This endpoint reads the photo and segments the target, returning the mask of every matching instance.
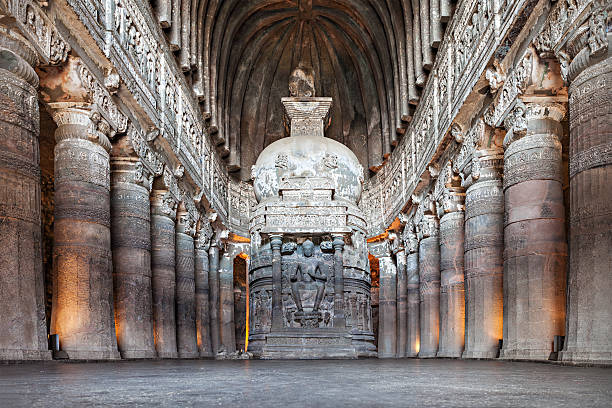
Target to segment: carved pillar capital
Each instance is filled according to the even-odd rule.
[[[504,125],[507,132],[503,142],[504,148],[508,148],[511,143],[527,135],[547,133],[559,137],[561,134],[554,129],[546,129],[551,126],[546,125],[545,121],[549,121],[555,124],[560,123],[566,115],[567,107],[565,103],[550,101],[524,102],[519,99],[513,109],[504,120]]]
[[[345,244],[344,237],[344,235],[340,234],[336,234],[332,235],[333,240],[332,241],[332,245],[334,249],[336,252],[340,251],[340,253],[343,249]]]
[[[174,220],[176,219],[176,212],[178,203],[172,194],[171,194],[166,190],[153,190],[151,194],[151,208],[152,214],[164,216]]]
[[[371,255],[378,259],[386,258],[390,258],[392,253],[389,240],[383,239],[384,240],[368,243],[368,248]]]
[[[435,215],[431,215],[425,214],[422,219],[418,226],[418,236],[420,240],[431,237],[437,237],[439,233],[439,220]]]
[[[211,245],[211,240],[214,233],[211,225],[207,218],[200,215],[200,219],[198,223],[196,238],[195,244],[197,249],[208,251]]]
[[[195,227],[196,221],[190,213],[190,212],[183,208],[179,208],[176,215],[177,219],[177,233],[185,234],[189,236],[194,237],[196,232]]]
[[[150,192],[152,187],[153,175],[143,164],[138,158],[130,157],[111,157],[111,186],[117,183],[126,183],[138,185],[146,189]]]
[[[269,234],[270,242],[272,251],[273,250],[280,251],[280,250],[282,246],[282,240],[283,234],[278,233],[280,234]]]
[[[70,103],[59,102],[48,104],[52,110],[52,116],[58,127],[58,129],[55,134],[56,142],[59,143],[63,140],[68,139],[80,139],[89,141],[99,145],[109,153],[111,149],[111,144],[109,138],[111,135],[111,130],[107,122],[104,120],[93,106],[85,104],[80,106]]]

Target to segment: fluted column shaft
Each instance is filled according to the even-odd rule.
[[[209,245],[207,241],[201,238],[196,241],[195,256],[195,292],[196,314],[197,343],[200,357],[210,357],[213,355],[212,351],[210,322],[209,292],[209,258],[208,253]]]
[[[149,178],[138,159],[129,157],[116,157],[111,160],[111,237],[113,256],[113,268],[115,323],[118,347],[123,358],[151,358],[156,356],[153,334],[152,288],[151,275],[151,251]]]
[[[39,113],[37,99],[38,78],[32,66],[37,59],[34,50],[24,38],[0,24],[0,113],[0,201],[0,245],[2,249],[0,256],[0,330],[0,360],[49,359],[50,355],[47,348],[44,296],[45,292],[41,253],[41,215],[39,149]]]
[[[209,300],[211,344],[213,355],[217,353],[221,344],[220,335],[219,312],[219,248],[215,240],[213,241],[209,250],[209,285],[210,295]]]
[[[228,353],[236,351],[235,327],[234,316],[234,300],[233,259],[227,251],[221,257],[219,270],[220,302],[220,325],[221,343]]]
[[[608,32],[607,44],[608,58],[583,70],[572,82],[569,89],[570,133],[570,241],[570,259],[567,312],[567,330],[565,346],[560,358],[565,361],[612,362],[612,302],[609,297],[612,292],[612,191],[610,184],[612,176],[612,106],[610,102],[612,95],[612,60],[609,49],[610,35]]]
[[[344,239],[343,235],[333,235],[334,261],[334,289],[335,293],[334,308],[334,321],[333,323],[335,328],[342,328],[346,327],[346,324],[344,308],[344,263],[343,259]]]
[[[194,227],[194,221],[192,216],[186,211],[178,211],[177,216],[176,243],[176,311],[177,345],[178,354],[180,358],[193,358],[199,356],[197,344],[196,325],[195,280]]]
[[[78,108],[63,107],[59,103],[53,115],[57,124],[55,154],[54,287],[51,332],[59,335],[61,349],[67,352],[70,359],[119,359],[114,321],[112,264],[110,222],[110,169],[109,158],[110,144],[103,130],[109,127],[94,111]]]
[[[407,290],[407,346],[406,357],[416,357],[420,349],[420,295],[419,263],[418,246],[416,246],[414,252],[410,251],[406,258]]]
[[[177,346],[176,315],[175,303],[176,299],[175,236],[176,201],[167,190],[153,190],[151,198],[151,242],[152,246],[151,259],[153,298],[154,332],[155,345],[159,358],[178,358]]]
[[[407,334],[408,330],[407,313],[407,286],[406,263],[406,253],[403,247],[401,245],[396,252],[397,276],[397,358],[404,358],[407,354]]]
[[[466,329],[464,358],[496,358],[499,347],[499,341],[503,335],[503,289],[502,285],[503,263],[503,230],[504,202],[501,175],[503,160],[499,154],[491,154],[478,159],[482,173],[487,173],[487,177],[482,176],[467,189],[465,205],[465,251]]]
[[[440,342],[438,357],[461,357],[464,348],[465,336],[465,301],[464,278],[464,211],[455,211],[443,215],[440,221],[440,259],[441,279],[440,302]]]
[[[563,131],[560,121],[565,114],[565,107],[558,103],[527,103],[526,129],[509,129],[504,157],[505,237],[503,286],[504,290],[504,339],[500,357],[510,359],[534,359],[547,360],[552,352],[554,335],[563,335],[565,330],[565,298],[567,245],[565,235],[565,217],[562,186],[562,147],[560,141]]]
[[[418,355],[419,358],[426,358],[435,357],[437,353],[439,344],[440,295],[440,251],[437,220],[434,215],[426,215],[426,220],[422,221],[427,224],[426,232],[420,242],[419,247],[420,306],[420,349]]]

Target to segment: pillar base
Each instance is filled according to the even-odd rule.
[[[509,350],[501,349],[499,359],[510,360],[541,360],[545,361],[549,360],[552,352],[550,350],[538,349],[528,350],[520,349],[513,349]]]
[[[158,352],[158,358],[163,359],[175,359],[179,358],[178,352]]]
[[[199,352],[179,352],[178,354],[178,358],[183,359],[195,359],[200,357],[200,356]]]
[[[199,355],[200,358],[214,358],[212,351],[208,352],[200,352]]]
[[[466,359],[493,359],[497,358],[498,351],[464,351],[461,357],[461,358]]]
[[[462,353],[463,352],[459,351],[440,350],[439,352],[438,350],[437,357],[440,358],[460,358],[462,357]]]
[[[608,365],[612,364],[612,352],[599,352],[577,351],[561,351],[559,354],[559,361],[574,363],[580,363],[603,364]]]
[[[419,352],[417,356],[417,357],[422,359],[425,358],[436,358],[437,356],[437,352],[433,352]]]
[[[40,360],[51,360],[52,356],[51,351],[45,350],[33,350],[11,349],[0,349],[0,361],[10,361],[29,360],[33,361]]]
[[[66,352],[68,359],[73,360],[120,360],[122,355],[117,351],[94,351],[78,350],[80,351],[72,350],[61,350]]]
[[[122,359],[154,359],[158,357],[156,352],[155,351],[145,350],[128,350],[126,351],[121,351],[120,354]]]

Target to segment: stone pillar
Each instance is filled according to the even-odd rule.
[[[221,258],[219,269],[219,278],[220,316],[220,325],[221,343],[227,353],[232,353],[236,351],[235,327],[234,318],[234,299],[233,260],[230,252],[226,251]]]
[[[201,228],[198,234],[195,245],[195,290],[197,342],[200,357],[213,357],[211,340],[210,319],[209,294],[209,260],[208,251],[210,247],[210,238],[212,237]]]
[[[517,120],[507,121],[508,133],[505,138],[504,171],[505,221],[504,234],[504,271],[503,276],[504,298],[504,315],[503,348],[500,353],[501,358],[512,359],[547,360],[553,350],[554,335],[565,335],[565,301],[567,245],[565,234],[565,217],[562,186],[562,148],[560,140],[563,134],[563,128],[560,122],[566,113],[563,104],[542,102],[523,104],[520,100],[514,111]]]
[[[113,256],[113,267],[115,324],[118,347],[123,358],[152,358],[157,356],[155,349],[153,334],[152,288],[151,275],[150,194],[151,181],[149,175],[138,158],[126,157],[114,157],[111,161],[111,237]]]
[[[612,109],[612,62],[610,42],[611,36],[606,30],[605,9],[599,8],[592,13],[590,31],[577,31],[578,35],[589,33],[588,42],[575,40],[575,44],[589,44],[581,50],[569,67],[572,75],[569,91],[570,143],[569,153],[570,169],[570,260],[567,311],[567,330],[565,346],[560,358],[564,361],[612,363],[612,302],[610,298],[612,291],[612,191],[610,183],[612,179]]]
[[[391,255],[388,241],[385,241],[371,245],[371,250],[372,255],[379,259],[379,305],[378,358],[395,358],[397,353],[397,270]]]
[[[334,235],[332,243],[334,250],[334,288],[335,292],[334,305],[334,315],[333,326],[336,328],[346,328],[346,323],[344,309],[344,264],[343,259],[344,239],[344,235]]]
[[[465,340],[465,301],[464,278],[464,204],[465,194],[461,188],[451,188],[445,192],[445,202],[443,206],[446,213],[440,218],[440,260],[441,278],[440,301],[440,341],[438,357],[460,358],[463,352]]]
[[[466,297],[465,303],[466,313],[466,329],[464,358],[496,358],[498,353],[499,343],[503,335],[503,289],[502,284],[503,262],[503,228],[504,204],[501,174],[503,163],[501,152],[496,149],[489,151],[476,151],[472,160],[472,178],[476,181],[466,190],[465,213],[465,237],[464,250]]]
[[[177,346],[178,354],[179,358],[194,358],[199,356],[197,344],[196,325],[195,280],[195,260],[194,245],[195,221],[190,213],[182,207],[177,213],[176,240],[176,312]]]
[[[407,340],[406,357],[417,357],[420,347],[420,290],[418,242],[414,232],[408,232],[406,242],[408,246],[408,253],[406,257],[407,295]]]
[[[407,317],[407,286],[406,263],[406,253],[403,245],[397,237],[394,241],[394,251],[396,259],[397,273],[397,349],[397,358],[405,358],[407,355],[407,332],[408,328]]]
[[[437,353],[439,344],[440,302],[440,249],[438,235],[438,231],[439,227],[437,217],[433,215],[424,215],[419,227],[420,242],[419,247],[420,304],[420,349],[418,355],[419,358],[428,358],[435,357]]]
[[[37,89],[38,78],[32,66],[37,59],[35,51],[23,37],[0,24],[0,113],[0,202],[0,246],[2,250],[0,257],[0,331],[0,360],[49,359],[51,355],[47,348],[44,296],[45,292],[41,253],[41,215],[39,149],[39,118]]]
[[[283,327],[282,296],[282,275],[281,260],[282,234],[270,234],[270,240],[272,252],[272,329],[277,330]]]
[[[175,305],[176,293],[175,252],[175,235],[176,201],[167,190],[153,190],[151,197],[151,243],[152,247],[151,256],[153,299],[154,335],[156,349],[159,358],[178,358],[176,330],[176,312]]]
[[[219,249],[217,241],[213,239],[209,251],[209,284],[210,296],[209,300],[210,321],[211,345],[213,355],[216,355],[221,344],[220,336],[219,313]]]
[[[58,126],[56,131],[55,162],[54,289],[51,328],[51,333],[59,335],[61,349],[72,359],[119,359],[114,323],[112,262],[110,224],[110,172],[109,153],[111,146],[107,136],[111,129],[95,110],[67,107],[71,104],[58,103],[53,105],[54,110],[53,117]]]

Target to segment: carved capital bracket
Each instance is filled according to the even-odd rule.
[[[178,202],[174,196],[167,190],[153,190],[151,194],[151,211],[153,215],[160,215],[168,217],[173,220],[176,219]]]
[[[381,240],[369,243],[368,244],[368,248],[371,255],[378,259],[386,258],[390,258],[392,253],[390,242],[387,238]]]
[[[195,245],[197,249],[205,250],[207,251],[210,247],[211,243],[214,233],[213,229],[208,218],[200,214],[199,220],[197,224],[197,228]]]
[[[87,104],[79,104],[62,102],[48,104],[52,112],[52,116],[58,127],[55,136],[57,143],[65,139],[73,138],[87,140],[100,145],[109,153],[111,149],[111,144],[109,138],[113,135],[108,123],[102,117],[95,106]]]
[[[612,3],[606,0],[559,0],[550,13],[540,34],[534,41],[534,46],[542,57],[556,57],[561,65],[561,72],[565,81],[571,82],[582,70],[606,57],[609,47],[608,31],[610,26]]]
[[[78,57],[70,57],[67,63],[61,67],[50,67],[41,70],[41,93],[44,101],[50,104],[62,103],[77,106],[89,105],[94,106],[97,113],[109,126],[112,131],[111,138],[116,133],[124,133],[128,127],[128,119],[119,109],[113,98],[104,86],[96,78]]]
[[[508,114],[504,120],[504,126],[507,132],[503,144],[505,149],[513,142],[521,138],[530,133],[531,125],[532,121],[543,120],[551,120],[557,122],[561,122],[565,116],[567,111],[566,104],[562,103],[542,101],[538,102],[523,102],[523,99],[516,102],[512,111]]]

